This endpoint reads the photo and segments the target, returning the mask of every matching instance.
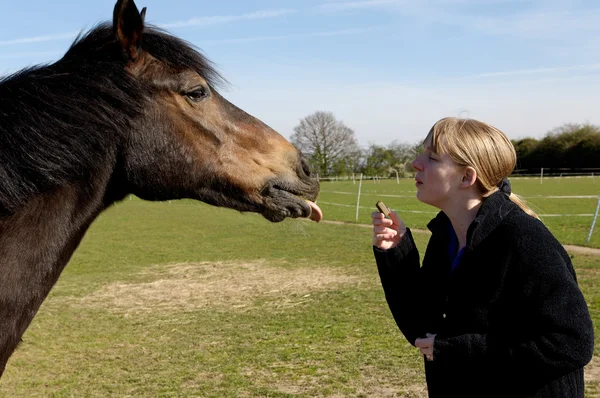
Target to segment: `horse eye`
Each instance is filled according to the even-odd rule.
[[[204,99],[208,96],[208,92],[206,88],[204,87],[200,87],[198,88],[193,89],[195,90],[190,91],[185,94],[188,98],[194,102],[199,102]]]

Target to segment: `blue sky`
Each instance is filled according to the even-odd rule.
[[[353,129],[362,147],[371,143],[386,145],[394,140],[413,143],[421,140],[435,121],[446,116],[467,116],[488,122],[503,130],[511,138],[542,137],[550,130],[565,123],[591,123],[600,125],[600,3],[595,0],[228,0],[136,0],[138,7],[147,7],[147,22],[163,27],[198,46],[217,66],[231,84],[221,91],[225,97],[288,137],[300,119],[318,110],[329,111]],[[111,17],[114,0],[70,1],[29,0],[25,3],[0,0],[0,76],[24,67],[59,60],[77,33]]]

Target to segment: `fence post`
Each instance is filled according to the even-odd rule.
[[[598,202],[594,217],[589,233],[586,244],[587,243],[589,243],[591,238],[594,227],[597,219],[600,207],[600,195],[598,198]]]
[[[360,177],[358,191],[357,201],[356,212],[356,221],[358,221],[359,212],[360,202],[361,191],[362,181],[362,174],[361,172]]]
[[[543,182],[543,173],[544,169],[542,166],[541,171],[540,180],[540,184],[544,183]]]

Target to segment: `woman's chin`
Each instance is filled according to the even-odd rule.
[[[435,206],[435,204],[425,195],[421,192],[417,191],[416,198],[421,202],[428,205]]]

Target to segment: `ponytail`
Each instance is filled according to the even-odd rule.
[[[533,217],[539,220],[540,219],[536,213],[532,210],[530,209],[526,203],[526,201],[519,196],[511,192],[509,195],[509,199],[514,203],[520,207],[524,212]]]
[[[519,206],[523,211],[534,218],[539,219],[538,215],[534,211],[530,209],[526,203],[526,201],[516,194],[512,193],[512,189],[511,184],[508,178],[504,178],[497,186],[498,190],[506,194],[512,202]]]

